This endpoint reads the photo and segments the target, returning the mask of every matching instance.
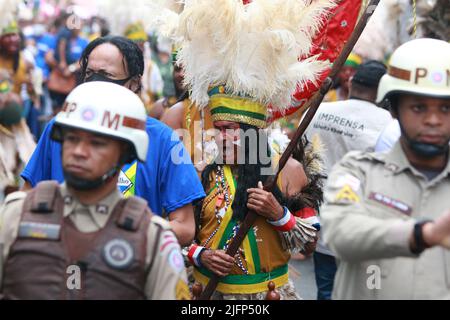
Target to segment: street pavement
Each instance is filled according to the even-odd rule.
[[[296,290],[300,297],[306,300],[317,300],[317,288],[315,280],[313,258],[309,257],[304,260],[299,260],[291,259],[289,265],[289,270],[291,278],[294,283]]]

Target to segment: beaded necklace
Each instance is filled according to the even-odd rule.
[[[217,190],[216,195],[217,195],[215,207],[215,215],[218,222],[218,226],[216,228],[207,239],[203,245],[206,246],[211,240],[218,231],[223,218],[228,209],[230,205],[230,200],[231,196],[228,194],[229,189],[226,185],[226,179],[225,181],[224,171],[222,166],[218,166],[215,173],[215,185]],[[225,199],[225,205],[223,208],[219,209],[224,201]],[[211,197],[212,200],[215,197]],[[220,176],[220,181],[218,180]]]
[[[230,203],[230,197],[228,191],[229,189],[227,188],[225,180],[223,167],[219,166],[218,166],[215,177],[216,187],[219,191],[219,194],[216,200],[215,210],[215,214],[217,219],[219,223],[220,224],[225,214],[229,207]],[[219,209],[221,207],[224,200],[225,200],[225,205],[223,208]],[[220,188],[219,185],[219,174],[220,176]]]
[[[218,226],[216,228],[207,239],[202,246],[206,246],[216,234],[218,231],[223,218],[227,211],[230,205],[230,199],[233,196],[229,194],[229,188],[226,184],[226,178],[225,180],[224,170],[222,166],[218,166],[215,173],[215,183],[216,191],[215,195],[217,195],[215,207],[215,215],[218,222]],[[245,259],[244,251],[240,247],[239,252],[236,258],[235,262],[240,269],[242,270],[244,274],[248,274],[248,270],[244,266],[241,256]],[[227,250],[229,245],[239,229],[239,225],[235,225],[230,236],[227,240],[224,246],[223,250]],[[225,200],[225,205],[220,209],[219,209],[222,205]],[[210,198],[213,199],[214,197]]]

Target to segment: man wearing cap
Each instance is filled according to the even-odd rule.
[[[134,160],[145,161],[147,153],[149,138],[145,130],[146,115],[144,107],[138,96],[122,86],[104,82],[91,82],[79,86],[70,93],[65,102],[63,110],[56,116],[51,138],[62,143],[62,165],[66,182],[60,185],[55,181],[42,182],[28,192],[17,192],[9,195],[0,211],[0,296],[5,299],[189,299],[186,274],[179,244],[168,223],[159,217],[152,214],[145,200],[135,197],[124,199],[116,187],[122,165]]]
[[[12,20],[8,25],[1,29],[0,38],[0,69],[5,69],[10,73],[13,83],[13,92],[19,95],[23,84],[28,84],[27,89],[31,92],[32,88],[29,73],[33,66],[26,61],[22,55],[20,45],[21,41],[19,33],[20,31],[16,22]]]
[[[19,186],[19,175],[20,171],[30,158],[33,151],[36,145],[29,129],[22,115],[23,109],[20,97],[16,93],[12,92],[13,86],[10,75],[6,70],[0,69],[0,203],[4,201],[4,196],[13,191],[17,191]]]
[[[372,60],[361,64],[357,69],[355,75],[351,78],[349,96],[349,100],[325,103],[321,105],[306,131],[306,135],[309,140],[318,134],[324,146],[323,158],[327,175],[331,169],[347,152],[355,150],[366,151],[373,151],[380,132],[393,120],[389,112],[375,105],[376,95],[379,81],[386,71],[386,67],[382,63]],[[320,236],[319,241],[314,257],[315,274],[318,291],[318,299],[330,299],[336,267],[334,255],[324,243]]]
[[[327,94],[324,99],[325,102],[332,102],[346,100],[349,94],[349,87],[350,81],[352,77],[355,73],[358,67],[362,62],[362,58],[358,55],[354,53],[351,53],[345,62],[343,67],[340,70],[338,74],[337,88],[330,90]]]
[[[388,153],[352,152],[346,155],[333,169],[329,177],[325,193],[326,204],[320,212],[324,226],[324,239],[339,260],[333,293],[334,299],[450,299],[450,170],[449,151],[450,129],[450,44],[444,41],[424,38],[410,41],[396,49],[391,58],[388,72],[381,79],[378,90],[377,103],[387,99],[392,112],[399,122],[402,136]]]

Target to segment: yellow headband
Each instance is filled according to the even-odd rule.
[[[267,108],[261,104],[252,100],[248,97],[234,96],[226,93],[224,86],[218,86],[211,89],[208,93],[210,97],[209,107],[213,121],[230,121],[248,124],[260,128],[265,128],[267,125]]]

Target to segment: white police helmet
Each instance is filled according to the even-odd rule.
[[[388,71],[381,79],[378,89],[377,98],[378,103],[393,94],[400,93],[409,93],[440,98],[450,98],[450,43],[440,40],[425,38],[413,40],[405,43],[395,50],[390,59]]]
[[[127,161],[137,158],[141,161],[145,161],[148,149],[149,139],[146,129],[146,120],[147,118],[145,108],[139,97],[131,91],[124,87],[113,83],[93,81],[82,84],[73,89],[67,97],[63,107],[62,111],[57,114],[51,136],[53,140],[62,141],[62,137],[61,128],[66,127],[80,129],[118,139],[129,143],[131,147],[131,154]]]

